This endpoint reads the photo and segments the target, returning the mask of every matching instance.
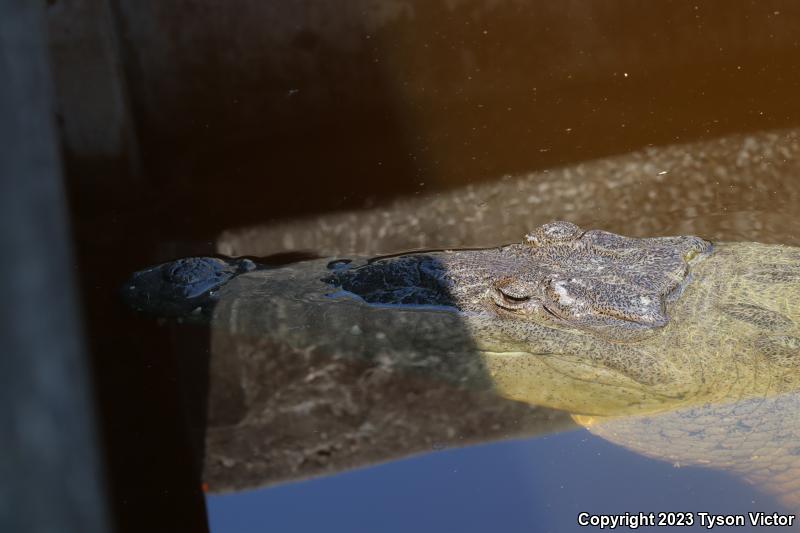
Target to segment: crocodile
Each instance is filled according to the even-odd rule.
[[[557,221],[533,229],[521,242],[492,248],[429,251],[378,257],[355,256],[310,260],[271,269],[246,258],[201,257],[183,259],[136,272],[124,288],[124,297],[133,308],[155,314],[210,322],[215,330],[253,338],[278,338],[291,345],[328,344],[336,354],[367,358],[386,357],[391,365],[435,375],[459,386],[486,389],[511,400],[568,411],[576,421],[598,435],[643,454],[679,463],[728,469],[773,495],[791,508],[800,508],[800,398],[800,249],[791,246],[742,242],[711,242],[695,236],[632,238],[600,230],[585,230],[572,223]]]

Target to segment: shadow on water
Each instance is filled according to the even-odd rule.
[[[72,114],[62,118],[69,196],[89,345],[92,358],[113,509],[119,531],[206,530],[199,470],[213,342],[206,329],[160,327],[150,320],[133,317],[117,301],[117,289],[133,270],[183,256],[214,253],[213,241],[223,230],[247,224],[388,202],[395,197],[493,180],[502,174],[573,163],[648,146],[800,124],[796,94],[800,79],[796,37],[797,5],[790,2],[761,3],[720,1],[702,4],[569,2],[565,9],[510,1],[362,2],[343,7],[339,1],[281,3],[241,0],[233,3],[187,0],[171,4],[151,1],[115,0],[112,4],[120,37],[121,61],[142,157],[140,175],[128,175],[103,155],[74,148]],[[464,426],[477,437],[488,431],[483,419],[467,416],[480,402],[455,391],[430,395],[430,384],[418,376],[385,388],[381,372],[343,366],[333,369],[349,379],[375,383],[359,396],[379,414],[386,394],[401,400],[412,413],[427,413],[435,404],[464,414]],[[289,443],[316,430],[300,412],[274,415],[275,431],[252,436],[273,446],[285,434]],[[266,376],[280,386],[303,379],[296,359],[274,359]],[[109,126],[89,112],[76,114],[88,131],[104,137]],[[84,67],[74,68],[80,101],[92,104],[95,85],[83,83]],[[324,408],[347,417],[347,390]],[[451,419],[431,417],[431,424],[446,437]],[[412,439],[398,423],[384,438]],[[508,410],[508,429],[523,415],[520,407]],[[467,245],[436,228],[446,246]],[[67,2],[54,1],[48,10],[56,18]],[[672,199],[678,206],[692,200],[692,191]],[[252,344],[251,350],[278,353],[272,346]],[[322,465],[332,453],[323,446],[317,454]],[[315,362],[318,371],[333,360],[326,355]],[[596,211],[619,209],[613,200]],[[214,414],[213,425],[231,420]],[[562,205],[544,194],[546,205]]]
[[[308,262],[246,274],[232,280],[221,291],[211,324],[211,343],[209,415],[204,476],[213,492],[237,490],[332,473],[447,447],[544,433],[574,426],[566,413],[510,401],[497,396],[468,328],[463,323],[445,278],[445,269],[433,255],[417,254],[369,261],[363,259]]]
[[[533,435],[564,428],[563,419],[544,417],[535,427],[510,405],[484,394],[491,382],[469,329],[458,317],[459,304],[446,281],[447,268],[435,253],[417,253],[370,260],[337,259],[303,263],[235,278],[223,292],[212,323],[211,412],[217,404],[223,414],[240,413],[235,417],[211,423],[205,476],[214,492],[245,489],[348,469],[422,452],[512,436]],[[487,465],[498,466],[498,449],[522,449],[514,466],[533,478],[528,483],[515,479],[513,486],[536,500],[526,503],[503,488],[496,497],[479,495],[481,503],[494,509],[514,508],[507,522],[510,532],[520,528],[520,520],[561,531],[581,512],[605,513],[674,508],[704,512],[771,511],[776,504],[765,495],[757,495],[723,473],[690,469],[671,474],[680,461],[729,468],[759,484],[775,482],[778,493],[790,494],[796,483],[785,476],[795,458],[778,454],[772,462],[760,443],[770,442],[777,450],[791,445],[791,432],[796,430],[794,396],[740,397],[734,395],[665,415],[621,419],[605,437],[640,453],[674,461],[654,463],[592,439],[585,433],[549,437],[548,445],[531,442],[455,452],[438,460],[470,471],[463,481],[478,491]],[[420,511],[427,506],[416,493],[386,487],[394,480],[425,485],[424,496],[449,509],[455,502],[431,488],[450,482],[430,477],[437,468],[420,457],[411,462],[320,481],[297,490],[290,487],[211,499],[219,526],[238,523],[231,515],[235,508],[252,522],[267,519],[257,510],[280,501],[313,503],[334,515],[353,507],[335,492],[343,489],[345,500],[372,490],[381,495],[379,509],[396,514],[396,498]],[[687,496],[683,482],[695,492],[706,486],[717,487],[716,495]],[[557,484],[570,485],[567,499],[542,490]],[[566,444],[574,453],[552,465],[541,463],[553,459]],[[471,508],[458,515],[480,521],[487,518]],[[281,509],[268,517],[279,524],[290,519]],[[528,386],[559,386],[559,382],[532,379]],[[423,522],[429,528],[443,518],[435,512]],[[556,513],[534,520],[531,509]],[[603,474],[599,481],[588,481],[586,471]],[[335,523],[344,529],[351,521],[341,515]],[[641,488],[664,484],[645,496]],[[575,441],[589,441],[584,450],[575,449]],[[369,521],[386,519],[366,511]],[[297,521],[312,530],[313,519]],[[402,529],[400,519],[386,531]],[[766,464],[756,454],[766,453]]]

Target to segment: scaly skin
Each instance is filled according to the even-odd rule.
[[[718,243],[710,256],[692,267],[692,279],[679,299],[671,306],[669,323],[641,341],[628,343],[609,342],[602,338],[575,334],[568,340],[559,339],[554,343],[528,338],[528,344],[550,355],[531,358],[531,350],[500,349],[486,342],[485,349],[500,353],[484,356],[503,393],[516,399],[567,409],[575,413],[607,416],[661,411],[704,402],[716,402],[776,394],[796,389],[800,380],[800,331],[797,326],[800,313],[800,253],[796,248],[748,243]],[[553,388],[531,387],[532,383],[541,382],[543,374],[553,374],[546,380],[567,393],[554,395]],[[481,332],[476,330],[476,337],[480,346]],[[564,346],[559,351],[552,344]]]
[[[695,280],[690,284],[674,310],[671,322],[663,332],[664,338],[657,351],[674,362],[674,368],[682,368],[678,382],[692,382],[695,390],[679,401],[666,403],[657,415],[623,416],[611,409],[600,416],[575,416],[576,421],[586,426],[594,433],[638,452],[682,465],[708,466],[732,471],[777,497],[790,509],[800,510],[800,340],[800,251],[795,248],[747,243],[719,245],[708,261],[698,265]]]
[[[679,465],[695,465],[719,468],[735,472],[769,493],[776,495],[789,509],[800,509],[800,344],[800,252],[796,248],[748,243],[719,243],[709,258],[693,267],[693,279],[672,309],[670,323],[655,335],[630,348],[641,363],[640,373],[662,376],[654,382],[644,384],[631,381],[603,366],[602,356],[608,348],[595,340],[584,339],[584,356],[532,357],[528,354],[487,354],[484,359],[501,393],[512,398],[565,409],[577,414],[575,420],[600,436],[648,456],[664,459]]]
[[[528,235],[525,243],[494,249],[427,253],[374,260],[354,257],[351,262],[310,261],[272,270],[258,270],[237,276],[218,290],[212,318],[213,331],[256,338],[276,338],[302,353],[303,347],[325,348],[334,357],[362,357],[434,375],[465,386],[489,388],[510,399],[567,410],[595,433],[645,454],[683,464],[698,464],[732,470],[797,509],[800,497],[800,416],[796,416],[800,383],[800,250],[794,247],[748,243],[709,243],[695,237],[632,239],[597,231],[586,232],[568,223],[552,223]]]

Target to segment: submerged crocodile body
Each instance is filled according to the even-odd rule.
[[[603,437],[646,454],[685,464],[699,464],[733,470],[796,508],[800,499],[800,417],[796,413],[800,383],[800,250],[793,247],[752,243],[711,243],[696,237],[629,238],[599,230],[586,231],[568,222],[554,222],[527,234],[523,243],[488,249],[427,252],[372,259],[359,257],[309,261],[274,269],[261,268],[247,260],[196,258],[161,265],[135,274],[125,291],[131,306],[158,314],[188,314],[210,318],[214,330],[251,338],[274,338],[293,346],[330,345],[337,356],[387,359],[386,364],[431,373],[461,386],[491,389],[505,398],[569,411],[581,423]]]

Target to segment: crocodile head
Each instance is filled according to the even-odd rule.
[[[676,300],[689,279],[690,264],[710,253],[711,244],[696,237],[630,238],[599,230],[584,231],[569,222],[555,222],[543,226],[526,236],[526,243],[502,248],[500,253],[513,257],[512,267],[493,279],[487,295],[500,314],[514,318],[582,330],[611,340],[626,341],[641,337],[668,324],[667,306]]]
[[[572,223],[559,221],[544,225],[526,236],[524,244],[514,244],[495,249],[407,255],[378,259],[356,269],[338,268],[323,280],[359,296],[370,304],[451,306],[466,314],[489,311],[506,322],[525,322],[553,328],[581,330],[614,341],[626,342],[643,337],[668,324],[668,308],[680,295],[690,276],[690,266],[711,252],[711,244],[697,237],[630,238],[599,230],[584,231]]]
[[[630,238],[599,230],[586,231],[568,222],[551,222],[526,235],[524,242],[493,249],[452,251],[379,258],[361,266],[337,268],[322,281],[362,298],[368,305],[433,305],[459,313],[499,390],[511,398],[582,412],[595,412],[601,397],[610,410],[653,401],[659,405],[683,393],[674,383],[678,377],[673,360],[659,356],[655,339],[670,323],[670,312],[691,280],[693,266],[711,253],[712,244],[697,237]],[[556,399],[553,391],[570,390],[570,394]],[[531,387],[532,383],[549,383],[546,388]],[[619,394],[608,393],[616,386]]]

